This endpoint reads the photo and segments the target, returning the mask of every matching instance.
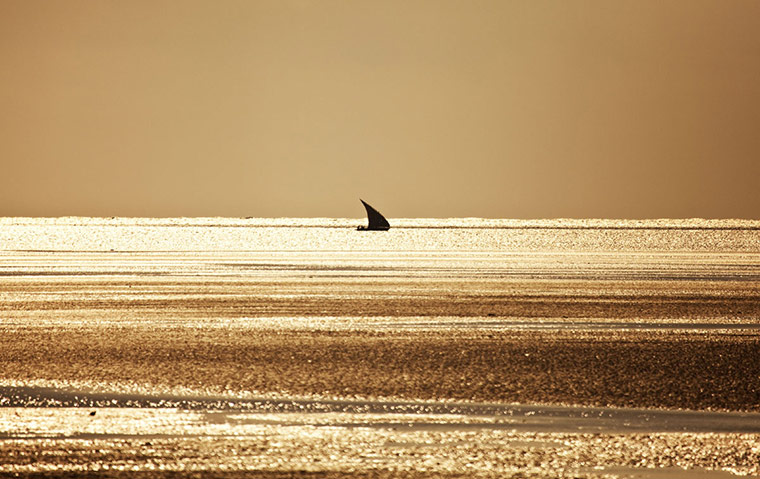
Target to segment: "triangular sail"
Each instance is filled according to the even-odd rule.
[[[365,228],[368,230],[388,230],[390,227],[390,225],[384,216],[375,209],[372,206],[360,199],[365,208],[367,212],[368,220],[368,226]]]

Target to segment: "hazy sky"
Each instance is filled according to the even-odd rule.
[[[0,216],[226,216],[361,217],[361,196],[389,217],[493,217],[516,218],[593,217],[636,218],[673,217],[760,217],[760,0],[445,1],[125,0],[0,0]]]

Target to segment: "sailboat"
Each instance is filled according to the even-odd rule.
[[[360,199],[366,210],[368,218],[368,226],[359,226],[356,230],[365,231],[387,231],[390,227],[390,225],[385,217],[373,207],[364,201]]]

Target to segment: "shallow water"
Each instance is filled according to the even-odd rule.
[[[469,473],[497,477],[516,473],[534,477],[675,477],[685,469],[697,468],[705,474],[758,473],[760,385],[760,222],[733,220],[558,220],[400,219],[389,232],[357,232],[361,219],[250,219],[0,218],[0,428],[0,472],[136,470],[295,471],[442,476]],[[16,459],[35,456],[40,451],[37,464]]]

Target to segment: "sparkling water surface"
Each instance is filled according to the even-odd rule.
[[[388,232],[356,232],[363,219],[156,218],[0,218],[0,325],[4,337],[0,357],[0,473],[96,473],[109,470],[241,473],[246,471],[390,474],[394,477],[505,477],[683,477],[696,471],[704,478],[760,473],[760,416],[757,407],[753,365],[734,358],[755,358],[760,316],[760,220],[578,220],[392,219]],[[651,363],[631,357],[668,384],[646,383],[631,388],[623,376],[640,374],[608,353],[608,364],[596,360],[610,348],[625,354],[640,341],[652,356]],[[551,358],[533,357],[534,351],[561,354],[583,341],[598,354],[580,355],[591,367],[569,365],[563,384],[580,389],[569,393],[552,381]],[[477,369],[480,343],[501,352],[501,339],[520,349],[519,338],[526,339],[525,350],[493,370]],[[686,353],[684,370],[696,376],[679,378],[657,371],[656,357],[674,366],[669,350]],[[415,340],[432,348],[442,345],[443,367],[416,355]],[[719,377],[687,363],[711,365],[710,353],[726,364]],[[286,357],[275,351],[260,365],[257,353],[275,342],[289,348]],[[389,364],[373,364],[370,356],[390,346]],[[418,373],[393,353],[434,368]],[[353,356],[355,365],[339,361],[358,346],[371,349]],[[314,341],[346,347],[331,356]],[[560,404],[514,404],[523,396]],[[632,404],[646,408],[598,407],[605,404]],[[472,398],[492,398],[492,405],[466,399]],[[717,410],[678,411],[682,406]],[[580,385],[601,389],[588,394]]]
[[[358,233],[355,229],[363,220],[318,218],[306,219],[278,218],[273,219],[191,218],[72,218],[0,218],[0,250],[106,251],[221,251],[354,252],[455,252],[459,254],[518,251],[529,252],[620,252],[695,251],[736,253],[760,251],[760,220],[536,220],[452,219],[393,219],[391,231]]]

